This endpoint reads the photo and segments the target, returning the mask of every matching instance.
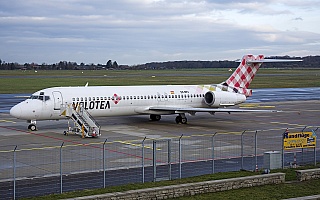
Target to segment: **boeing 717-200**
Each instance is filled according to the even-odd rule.
[[[234,106],[245,102],[246,98],[252,95],[251,89],[248,89],[256,73],[263,62],[285,62],[300,61],[302,60],[272,59],[264,59],[263,54],[256,57],[249,55],[245,55],[240,62],[240,64],[227,80],[219,84],[195,85],[168,85],[136,86],[94,86],[72,87],[55,87],[43,89],[32,94],[30,98],[25,100],[11,108],[10,113],[14,117],[27,120],[30,123],[28,129],[33,131],[37,130],[36,125],[36,120],[48,120],[71,119],[79,126],[85,137],[94,137],[100,135],[99,126],[95,122],[93,117],[108,116],[145,115],[150,115],[150,120],[157,121],[161,119],[161,115],[177,114],[176,123],[187,124],[186,114],[194,115],[198,112],[207,112],[211,114],[219,112],[266,112],[266,110],[255,110],[231,108],[226,107]]]

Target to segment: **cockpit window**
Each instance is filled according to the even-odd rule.
[[[51,98],[49,96],[39,95],[33,95],[29,98],[32,99],[38,99],[42,101],[44,100],[45,101],[49,100]]]
[[[39,96],[37,95],[33,95],[29,98],[32,99],[38,99]]]

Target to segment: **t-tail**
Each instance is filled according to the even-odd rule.
[[[252,55],[245,55],[240,62],[240,64],[230,77],[224,82],[223,81],[220,85],[222,86],[223,90],[228,90],[226,91],[233,92],[243,94],[247,97],[252,95],[252,90],[248,89],[251,83],[262,63],[275,62],[291,62],[302,61],[302,60],[280,59],[264,59],[264,55],[259,55],[256,57]]]

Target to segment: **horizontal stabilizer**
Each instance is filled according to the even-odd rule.
[[[304,60],[298,60],[294,59],[296,60],[290,59],[262,59],[260,60],[246,60],[247,65],[248,64],[255,63],[268,63],[283,62],[300,62]],[[236,62],[241,62],[241,60],[237,60]]]

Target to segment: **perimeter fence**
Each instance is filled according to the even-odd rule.
[[[312,148],[296,148],[289,150],[284,149],[283,139],[284,135],[281,130],[267,131],[245,131],[237,133],[214,133],[210,135],[194,135],[190,136],[182,135],[176,138],[168,138],[121,141],[106,141],[98,143],[79,143],[75,144],[55,143],[43,145],[37,144],[30,144],[18,146],[0,146],[0,199],[13,199],[51,194],[86,189],[101,188],[132,183],[138,183],[176,179],[220,172],[247,170],[253,171],[268,168],[292,167],[296,165],[316,164],[320,160],[319,145]],[[290,132],[304,133],[309,128],[315,135],[318,130],[315,126],[302,129],[291,129]],[[271,158],[275,155],[275,159]]]

